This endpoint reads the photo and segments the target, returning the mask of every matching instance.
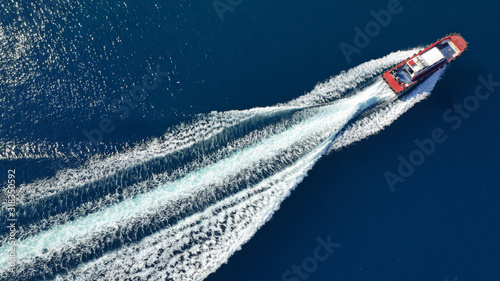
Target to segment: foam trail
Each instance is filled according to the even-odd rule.
[[[172,228],[161,231],[148,237],[136,245],[124,247],[118,251],[105,256],[95,261],[84,264],[77,269],[58,277],[59,281],[67,278],[78,280],[95,280],[114,277],[123,278],[135,278],[157,280],[202,280],[222,264],[249,239],[271,216],[279,207],[280,203],[289,195],[291,191],[307,174],[314,164],[329,148],[332,143],[336,143],[335,137],[325,141],[315,149],[294,164],[275,175],[261,182],[255,187],[223,200],[206,210],[184,220]],[[392,116],[399,116],[416,103],[428,96],[438,78],[444,70],[440,70],[414,91],[401,101],[387,106],[384,110],[390,112]],[[163,271],[148,267],[152,264],[162,264]],[[364,122],[359,122],[355,127],[357,132],[361,132]],[[349,141],[343,139],[340,143],[347,145],[356,139]],[[181,252],[176,254],[176,249],[185,249]],[[373,127],[369,124],[368,129]],[[372,115],[377,116],[378,112]]]
[[[327,142],[320,146],[298,162],[280,173],[262,182],[251,190],[246,191],[224,200],[202,212],[188,218],[172,228],[158,233],[147,238],[136,245],[124,248],[119,251],[106,256],[96,261],[86,264],[74,271],[59,277],[60,280],[68,279],[81,280],[96,280],[102,277],[107,278],[115,276],[120,279],[135,278],[158,280],[202,280],[222,264],[227,262],[228,258],[253,236],[256,231],[267,221],[278,208],[283,199],[289,196],[291,190],[305,177],[307,172],[327,149]],[[144,265],[161,263],[166,270],[162,271],[152,270],[143,270]],[[188,249],[181,254],[176,254],[176,249]],[[231,224],[231,231],[226,230]],[[102,267],[105,263],[109,267]]]
[[[119,276],[126,278],[181,280],[201,280],[216,269],[224,262],[266,222],[282,201],[303,178],[316,161],[329,149],[339,149],[370,134],[377,132],[430,93],[442,70],[435,74],[403,100],[393,101],[394,96],[380,78],[367,81],[385,69],[412,54],[414,50],[392,54],[358,67],[361,79],[351,71],[341,74],[338,80],[333,79],[315,87],[316,94],[307,94],[289,103],[272,107],[225,113],[213,113],[209,117],[202,116],[191,125],[182,125],[171,130],[165,139],[170,139],[173,144],[159,140],[151,140],[132,150],[103,159],[96,158],[81,168],[62,171],[59,178],[40,181],[41,187],[34,192],[24,188],[24,203],[28,202],[39,208],[51,208],[51,205],[43,205],[36,195],[46,198],[57,194],[64,201],[69,195],[62,191],[78,189],[82,184],[72,181],[79,178],[88,183],[115,175],[126,169],[138,179],[124,189],[129,190],[138,185],[145,186],[127,195],[111,193],[96,198],[92,210],[72,218],[66,213],[49,212],[47,220],[60,215],[61,220],[52,222],[44,228],[33,222],[33,232],[25,231],[18,243],[19,272],[14,277],[5,272],[7,245],[0,246],[0,276],[33,280],[53,277],[82,280],[110,279]],[[208,141],[210,154],[198,153],[188,160],[188,168],[172,178],[170,171],[160,170],[153,173],[142,169],[148,161],[198,147],[199,142]],[[369,118],[379,119],[380,104],[391,102],[383,109],[392,116],[385,121],[375,122]],[[251,130],[242,130],[241,124],[249,121]],[[106,171],[91,171],[101,167]],[[358,116],[370,110],[357,121]],[[105,164],[117,164],[111,168]],[[62,184],[53,188],[52,184]]]
[[[29,223],[29,226],[19,225],[21,238],[25,236],[47,228],[54,224],[62,222],[69,217],[76,217],[93,212],[101,205],[111,204],[122,198],[133,196],[161,183],[180,177],[189,171],[201,166],[207,165],[223,157],[221,151],[225,149],[227,154],[231,153],[230,149],[226,149],[227,140],[215,144],[218,156],[208,157],[205,149],[197,156],[203,159],[181,167],[169,175],[154,172],[142,173],[142,178],[149,178],[150,182],[143,182],[138,184],[130,183],[126,185],[134,185],[121,194],[103,197],[107,193],[112,193],[120,189],[124,178],[128,178],[130,174],[135,175],[134,169],[153,170],[149,162],[161,160],[166,157],[175,157],[190,150],[195,151],[196,145],[202,142],[212,142],[207,145],[214,145],[213,139],[224,138],[234,133],[244,122],[253,123],[257,119],[268,118],[290,111],[307,108],[323,102],[327,103],[337,99],[348,90],[360,85],[386,68],[392,66],[416,50],[395,52],[381,59],[370,61],[334,77],[323,83],[318,84],[313,91],[286,104],[262,108],[256,108],[242,111],[214,112],[207,115],[200,115],[193,123],[180,125],[170,129],[163,138],[150,140],[131,149],[126,152],[104,157],[97,155],[80,168],[71,168],[59,171],[54,178],[39,180],[30,184],[22,184],[18,189],[18,210],[22,211],[21,221]],[[64,214],[54,215],[54,209],[50,210],[50,217],[47,217],[49,209],[40,209],[41,202],[50,205],[59,205],[61,209],[72,209],[74,214]],[[81,197],[93,199],[92,192],[102,194],[100,202],[80,201]],[[0,245],[5,242],[7,230],[0,223]],[[46,218],[41,222],[36,224],[32,222],[40,217]],[[5,198],[6,194],[0,193],[0,199]],[[72,197],[67,196],[72,193]]]
[[[340,136],[336,138],[329,150],[330,153],[333,150],[338,150],[348,145],[361,140],[382,130],[393,122],[414,105],[428,97],[436,82],[440,79],[446,68],[445,66],[430,77],[410,93],[392,102],[382,109],[359,120],[345,128]]]
[[[311,116],[285,132],[270,137],[253,146],[237,152],[231,156],[209,166],[189,174],[177,181],[157,188],[147,193],[139,195],[133,198],[111,206],[101,211],[73,221],[63,225],[59,225],[37,236],[28,238],[18,243],[18,260],[22,261],[28,257],[39,256],[46,249],[63,247],[64,243],[88,236],[91,232],[98,232],[107,225],[117,225],[130,218],[140,217],[145,213],[155,212],[160,206],[171,203],[176,199],[182,196],[187,196],[197,189],[206,188],[205,183],[210,183],[216,185],[223,185],[225,178],[229,179],[248,170],[262,162],[268,161],[281,150],[292,148],[302,141],[306,141],[312,136],[320,140],[338,131],[357,113],[380,101],[380,97],[374,88],[383,82],[379,83],[348,99],[323,108],[311,110],[305,114]],[[4,261],[0,259],[0,265]]]
[[[260,115],[298,108],[303,108],[333,101],[339,98],[343,94],[365,82],[369,79],[381,73],[381,71],[398,63],[414,53],[419,49],[410,49],[412,50],[394,52],[383,58],[370,61],[353,68],[317,85],[311,92],[287,103],[271,107],[257,108],[242,111],[214,112],[207,115],[200,115],[194,123],[180,125],[170,129],[162,138],[149,140],[125,152],[105,157],[95,156],[80,168],[70,168],[59,171],[54,178],[38,180],[34,183],[21,185],[18,189],[18,201],[22,204],[27,204],[38,199],[54,195],[70,189],[109,177],[118,171],[128,169],[150,160],[193,146],[197,142],[209,139],[240,123]],[[32,155],[29,157],[38,158],[32,152],[16,152],[16,148],[23,147],[20,143],[14,147],[10,147],[9,154],[5,155],[5,159],[10,159],[8,155]],[[65,154],[78,154],[70,151]],[[36,147],[35,143],[28,146]]]

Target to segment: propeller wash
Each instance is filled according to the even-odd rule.
[[[0,225],[0,276],[2,280],[38,280],[42,279],[73,280],[131,279],[150,280],[202,280],[224,263],[279,209],[280,204],[302,180],[318,159],[332,150],[337,150],[382,130],[415,104],[428,96],[444,70],[439,70],[411,92],[398,99],[379,74],[415,53],[416,49],[392,53],[385,57],[367,62],[317,85],[312,91],[287,103],[242,111],[214,112],[200,116],[189,124],[182,124],[170,129],[162,138],[154,139],[123,152],[90,160],[84,166],[59,171],[55,177],[23,185],[18,188],[17,217],[17,268],[13,271],[8,268],[9,230],[6,223]]]

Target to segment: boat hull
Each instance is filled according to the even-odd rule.
[[[394,67],[381,75],[384,80],[394,92],[395,94],[399,95],[403,93],[420,81],[424,79],[442,67],[455,59],[468,49],[468,42],[459,34],[451,34],[442,38],[433,44]],[[414,72],[415,68],[420,72]],[[420,67],[419,69],[417,63],[418,63]],[[430,60],[432,64],[429,63]]]

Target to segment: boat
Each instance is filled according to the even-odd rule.
[[[421,81],[442,67],[455,59],[468,49],[468,43],[459,33],[452,33],[438,40],[438,41],[389,70],[381,75],[382,77],[396,95],[400,95],[409,89],[418,82]]]

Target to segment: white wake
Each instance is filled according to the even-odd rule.
[[[39,200],[53,196],[66,196],[67,192],[88,184],[111,176],[129,168],[139,176],[146,173],[139,168],[141,164],[192,147],[248,120],[265,115],[272,116],[291,111],[290,117],[262,127],[224,145],[205,157],[201,156],[184,167],[171,171],[158,173],[134,183],[129,192],[119,195],[109,194],[98,200],[84,204],[67,213],[63,212],[44,219],[44,223],[34,223],[21,232],[21,238],[17,245],[21,276],[33,278],[29,269],[36,265],[38,276],[51,276],[55,273],[59,279],[92,280],[108,279],[175,280],[201,280],[220,266],[266,222],[292,190],[307,174],[317,160],[328,151],[339,149],[379,131],[391,123],[416,103],[429,95],[443,71],[439,71],[402,99],[395,99],[394,95],[380,78],[374,78],[384,70],[411,55],[415,50],[392,53],[386,57],[363,64],[316,86],[313,91],[288,103],[271,107],[221,113],[216,112],[203,116],[191,124],[175,127],[161,139],[154,139],[128,151],[102,159],[95,158],[81,168],[61,170],[56,177],[22,186],[19,193],[21,204],[36,204]],[[0,273],[5,274],[8,244],[4,244],[0,249]],[[64,269],[65,260],[82,261],[77,268]],[[100,248],[113,249],[97,254],[98,258],[88,261],[88,256],[97,253]],[[381,104],[386,106],[376,108],[359,119],[360,114]],[[78,215],[75,220],[69,220],[70,213]],[[52,264],[63,264],[54,272]],[[122,245],[116,249],[110,246],[117,242]]]

